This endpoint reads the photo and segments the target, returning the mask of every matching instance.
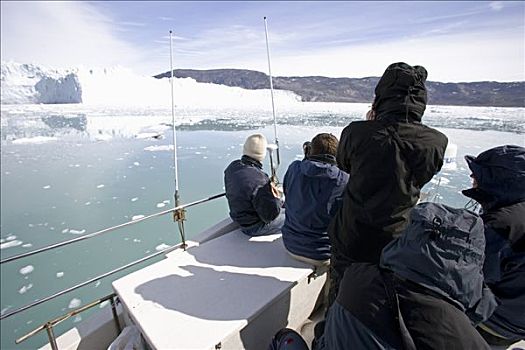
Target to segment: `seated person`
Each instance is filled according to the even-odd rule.
[[[322,133],[317,135],[312,139],[307,156],[302,161],[296,160],[289,167],[285,175],[283,184],[286,200],[285,204],[286,216],[282,232],[284,245],[290,254],[297,259],[316,266],[328,265],[330,257],[330,245],[327,228],[332,217],[339,207],[343,191],[348,181],[349,176],[337,167],[335,158],[338,142],[336,136],[326,133]]]
[[[509,345],[520,339],[525,339],[525,182],[525,148],[517,146],[500,146],[481,153],[478,157],[466,156],[468,165],[472,172],[473,188],[463,191],[463,194],[481,203],[482,211],[481,217],[484,223],[486,240],[484,272],[486,283],[496,296],[500,304],[496,309],[493,315],[485,322],[479,325],[478,330],[489,344],[498,345]]]
[[[424,203],[418,205],[411,211],[409,225],[402,235],[383,248],[380,265],[364,262],[351,264],[345,271],[336,300],[328,311],[323,335],[317,340],[315,349],[346,350],[402,349],[406,350],[425,349],[491,349],[473,325],[489,317],[498,303],[489,288],[485,286],[482,273],[485,243],[482,220],[476,215],[464,209],[455,209],[436,203]]]
[[[271,182],[267,174],[263,172],[262,162],[266,155],[267,141],[263,134],[253,134],[246,139],[241,159],[233,161],[225,170],[224,177],[226,196],[230,210],[229,214],[233,221],[239,224],[243,233],[250,236],[257,236],[278,233],[284,222],[284,214],[280,212],[282,204],[279,192]]]

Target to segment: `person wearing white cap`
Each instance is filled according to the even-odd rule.
[[[266,173],[262,170],[263,166],[262,162],[266,155],[267,141],[263,134],[258,134],[249,135],[244,144],[242,157],[229,164],[224,173],[224,179],[226,194],[232,220],[241,226],[242,232],[250,236],[257,236],[278,233],[284,222],[284,214],[281,209],[283,203],[277,190]]]

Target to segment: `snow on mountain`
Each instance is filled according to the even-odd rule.
[[[101,68],[92,69],[84,67],[56,70],[32,64],[25,64],[1,61],[1,94],[0,99],[2,104],[49,104],[82,103],[86,105],[111,106],[169,106],[171,102],[169,79],[158,79],[151,77],[138,75],[123,67]],[[206,83],[198,83],[192,78],[174,78],[174,98],[176,107],[209,107],[213,108],[230,107],[237,107],[266,108],[270,102],[270,90],[249,90]],[[300,101],[300,97],[291,92],[276,90],[275,95],[276,104],[285,105],[294,104]]]

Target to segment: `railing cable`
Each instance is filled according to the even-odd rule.
[[[100,275],[83,282],[76,285],[34,302],[26,305],[10,312],[0,316],[0,320],[7,318],[26,310],[41,304],[55,298],[75,290],[86,285],[111,275],[155,257],[169,252],[183,245],[180,243],[169,247],[155,253],[134,261],[125,265]]]
[[[13,261],[30,256],[53,249],[57,248],[81,241],[98,236],[99,235],[130,225],[135,224],[148,219],[155,217],[164,215],[168,213],[175,212],[182,209],[191,207],[201,203],[215,199],[221,197],[225,195],[225,193],[221,193],[213,196],[195,201],[184,205],[180,205],[173,208],[162,211],[158,213],[152,214],[139,219],[134,220],[118,225],[111,227],[92,233],[88,234],[66,241],[54,244],[47,246],[25,253],[13,256],[0,260],[0,264],[2,264]]]

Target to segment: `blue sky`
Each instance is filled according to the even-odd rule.
[[[59,67],[76,66],[112,66],[118,64],[131,68],[140,74],[154,74],[169,70],[169,51],[168,30],[174,30],[175,68],[209,69],[214,68],[243,68],[267,72],[263,16],[268,18],[273,75],[322,75],[336,77],[380,76],[389,63],[400,61],[422,65],[428,69],[430,81],[473,81],[486,80],[509,81],[525,80],[525,2],[473,1],[448,1],[315,2],[242,1],[224,2],[120,1],[70,2],[29,2],[1,1],[1,59],[36,63]]]

